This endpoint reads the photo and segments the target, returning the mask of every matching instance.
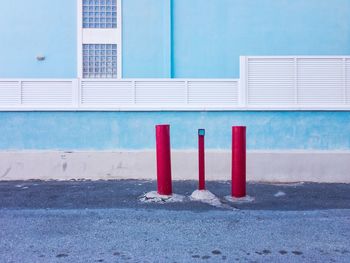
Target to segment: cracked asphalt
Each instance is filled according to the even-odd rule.
[[[255,202],[243,204],[225,204],[238,209],[226,209],[188,200],[182,203],[170,203],[160,204],[139,202],[139,197],[143,194],[156,189],[156,181],[122,180],[113,181],[0,181],[0,262],[346,262],[350,262],[350,184],[331,184],[299,183],[282,185],[258,183],[249,183],[247,187],[249,195],[255,197]],[[230,193],[230,182],[207,182],[207,188],[224,202],[224,197]],[[197,185],[195,181],[177,181],[172,184],[175,193],[189,196]]]

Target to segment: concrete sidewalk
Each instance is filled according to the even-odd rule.
[[[257,198],[254,203],[234,205],[238,210],[217,208],[203,203],[188,201],[181,203],[157,204],[146,204],[138,201],[138,197],[144,193],[156,189],[155,181],[122,180],[124,181],[86,181],[52,182],[32,181],[0,182],[0,262],[283,262],[350,262],[350,185],[342,184],[302,184],[276,185],[255,183],[248,184],[248,194]],[[229,193],[230,186],[229,182],[208,182],[208,189],[221,198]],[[196,181],[174,182],[174,192],[188,196],[196,188]]]

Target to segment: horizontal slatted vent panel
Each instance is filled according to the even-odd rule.
[[[199,104],[203,105],[207,104],[224,105],[238,105],[238,81],[188,81],[188,104]]]
[[[345,73],[346,79],[345,77],[346,86],[347,102],[348,103],[350,103],[350,58],[348,59],[346,59],[346,69]]]
[[[248,82],[247,99],[248,105],[289,105],[295,102],[294,73],[294,58],[271,58],[267,59],[263,58],[248,58]]]
[[[81,104],[90,104],[105,106],[112,105],[129,104],[133,103],[133,92],[132,81],[81,81],[81,93],[82,91],[81,100]]]
[[[141,104],[182,104],[186,103],[186,90],[185,81],[135,81],[136,97],[136,103]]]
[[[15,105],[20,103],[20,96],[19,81],[0,81],[0,106],[5,105],[3,106]]]
[[[344,103],[343,74],[343,60],[340,58],[299,58],[297,63],[298,75],[298,102],[305,105],[314,104],[323,105],[328,104],[335,105]]]
[[[39,106],[44,105],[72,105],[73,101],[73,81],[22,81],[22,105],[35,105]]]

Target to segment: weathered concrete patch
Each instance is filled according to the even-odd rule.
[[[196,190],[191,194],[190,199],[190,200],[195,201],[199,201],[216,207],[220,207],[223,208],[224,206],[224,205],[220,200],[219,198],[214,195],[214,194],[207,190]]]
[[[167,203],[182,202],[186,201],[187,198],[185,196],[177,194],[167,195],[161,195],[156,191],[152,191],[142,195],[139,199],[140,201],[146,203]]]
[[[255,198],[247,195],[248,196],[238,198],[234,197],[230,196],[232,195],[228,195],[224,197],[225,200],[232,203],[249,203],[255,201]]]

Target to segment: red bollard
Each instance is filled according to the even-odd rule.
[[[232,191],[231,195],[236,198],[245,197],[246,195],[246,126],[233,126],[232,129]]]
[[[156,148],[157,170],[157,192],[161,195],[171,195],[172,193],[171,167],[170,140],[170,125],[156,125]]]
[[[204,140],[205,130],[203,129],[198,129],[198,155],[199,173],[199,184],[198,189],[201,190],[205,190],[205,161]]]

